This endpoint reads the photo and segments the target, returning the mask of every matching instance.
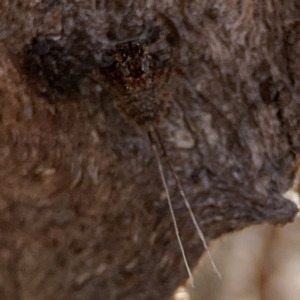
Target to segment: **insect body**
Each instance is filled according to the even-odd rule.
[[[124,42],[117,44],[113,50],[101,50],[101,60],[99,69],[98,80],[103,84],[114,94],[114,104],[117,109],[126,120],[132,124],[143,127],[148,127],[151,123],[156,122],[161,119],[165,111],[166,101],[162,96],[162,89],[169,76],[171,66],[170,61],[171,59],[169,55],[162,52],[158,53],[151,53],[147,50],[149,42],[153,42],[156,38],[149,39]]]

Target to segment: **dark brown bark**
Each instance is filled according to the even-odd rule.
[[[68,50],[75,30],[86,33],[83,44],[88,48],[91,44],[107,40],[115,42],[137,37],[149,26],[159,23],[162,28],[171,28],[178,38],[172,74],[167,86],[170,105],[159,128],[170,156],[181,179],[188,198],[208,240],[215,238],[225,233],[263,222],[282,224],[292,221],[297,211],[296,205],[281,196],[292,184],[300,151],[299,128],[299,70],[300,8],[297,0],[276,1],[208,1],[207,5],[193,1],[148,1],[60,1],[10,1],[0,0],[0,103],[1,107],[0,160],[0,262],[1,268],[0,299],[168,299],[176,288],[187,276],[176,238],[154,158],[145,132],[127,124],[113,107],[111,95],[105,90],[98,94],[97,85],[89,83],[87,97],[80,81],[77,95],[71,94],[61,101],[50,87],[44,97],[36,92],[41,82],[35,73],[29,79],[24,71],[25,50],[35,36],[56,35]],[[204,250],[170,176],[169,184],[182,239],[191,265],[195,264]]]

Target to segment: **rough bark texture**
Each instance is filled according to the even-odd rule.
[[[145,132],[128,125],[113,107],[111,94],[89,82],[87,94],[80,81],[78,92],[61,101],[50,88],[44,97],[37,93],[38,78],[26,76],[23,65],[26,50],[34,37],[52,35],[63,42],[63,46],[76,52],[70,45],[73,32],[84,32],[83,49],[93,43],[116,42],[137,37],[144,32],[146,27],[158,22],[162,28],[168,27],[178,34],[179,43],[172,73],[167,87],[171,100],[163,122],[159,128],[170,156],[180,177],[193,209],[208,240],[215,238],[225,233],[263,222],[282,224],[292,221],[297,211],[296,205],[281,196],[292,184],[299,154],[300,70],[300,8],[298,0],[250,1],[246,0],[180,1],[120,1],[30,0],[16,1],[0,0],[0,179],[0,298],[18,300],[67,299],[139,299],[143,300],[168,299],[176,288],[187,276],[176,238],[154,158]],[[203,248],[172,179],[169,175],[169,184],[182,239],[191,265],[195,264],[203,252]]]

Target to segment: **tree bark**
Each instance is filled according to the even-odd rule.
[[[76,93],[68,93],[62,100],[40,75],[25,71],[27,49],[36,36],[51,36],[60,42],[66,56],[90,50],[90,46],[98,43],[102,48],[111,43],[137,38],[149,27],[156,25],[173,33],[170,43],[176,44],[172,73],[166,87],[170,101],[159,129],[170,157],[178,173],[193,210],[208,241],[226,233],[264,222],[281,225],[292,221],[298,211],[296,205],[282,196],[292,185],[296,173],[300,147],[299,51],[300,29],[300,6],[297,0],[251,1],[117,1],[34,0],[12,1],[0,0],[0,7],[0,131],[0,266],[0,299],[102,299],[143,300],[168,299],[179,284],[183,283],[187,275],[176,237],[154,157],[145,131],[127,124],[114,107],[112,95],[96,83],[88,82],[88,92],[84,90],[85,75],[79,76],[74,88]],[[180,232],[190,265],[194,266],[203,252],[203,248],[170,174],[166,170],[171,194]],[[73,40],[74,35],[82,37],[81,49]]]

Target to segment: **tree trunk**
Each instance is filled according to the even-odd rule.
[[[207,241],[226,233],[264,222],[281,225],[292,221],[298,211],[296,205],[281,195],[293,185],[300,148],[300,101],[299,96],[300,50],[300,6],[297,0],[243,1],[116,1],[35,0],[12,1],[0,0],[0,6],[0,131],[0,265],[0,298],[17,300],[58,299],[102,299],[143,300],[168,299],[179,284],[183,283],[187,275],[173,227],[169,210],[153,153],[145,130],[132,126],[125,121],[113,105],[114,97],[112,92],[91,79],[85,54],[108,47],[117,42],[137,38],[155,26],[168,33],[167,44],[162,43],[160,50],[172,52],[172,70],[162,97],[170,98],[158,129]],[[204,249],[169,171],[165,168],[180,233],[190,266],[196,264]],[[54,64],[69,62],[72,66],[55,70],[58,81],[53,82],[44,69],[28,68],[28,58],[33,40],[36,36],[51,39],[60,47]],[[71,70],[80,70],[74,78]],[[57,89],[60,79],[62,91]]]

